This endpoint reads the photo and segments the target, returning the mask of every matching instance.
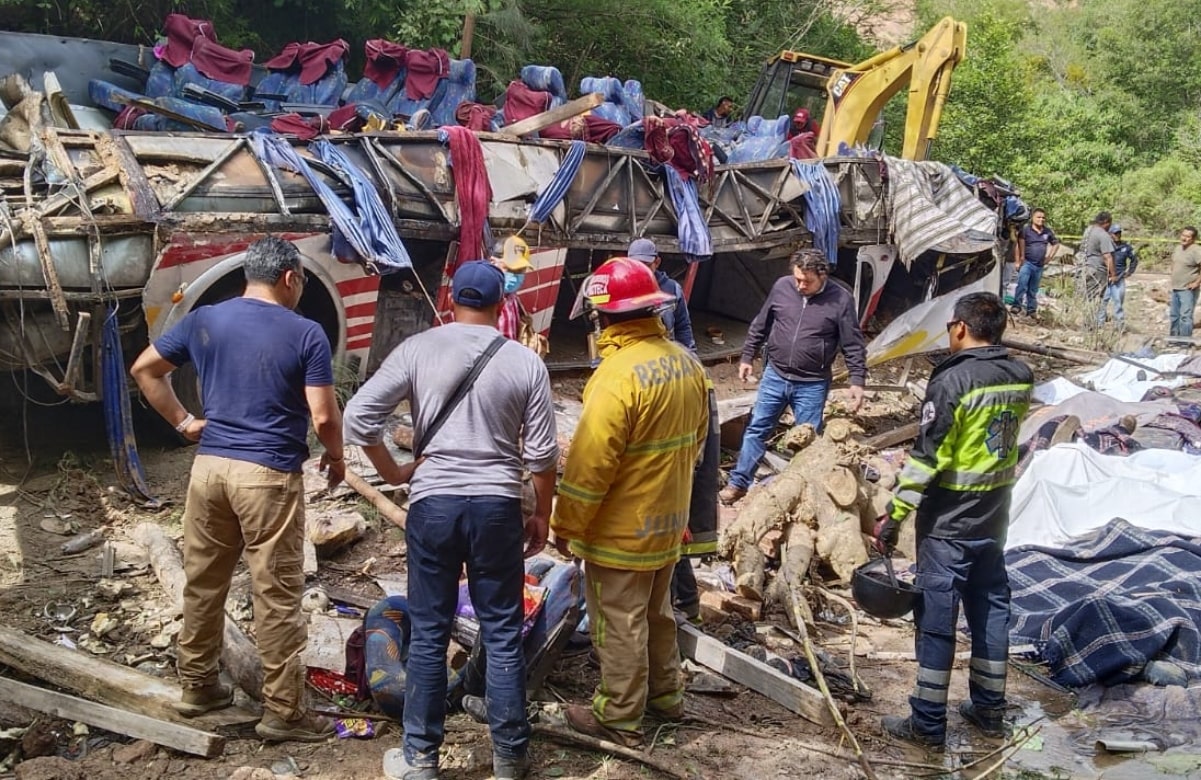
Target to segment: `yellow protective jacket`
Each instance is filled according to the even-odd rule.
[[[658,569],[678,561],[683,533],[687,525],[694,466],[709,423],[705,372],[692,353],[667,339],[665,329],[657,317],[614,324],[604,330],[598,342],[602,361],[584,389],[582,414],[571,443],[551,525],[557,536],[570,540],[573,553],[586,561],[617,569],[643,571]]]

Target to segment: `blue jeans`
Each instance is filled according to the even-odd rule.
[[[1180,290],[1173,289],[1171,293],[1170,304],[1170,336],[1176,337],[1191,338],[1193,330],[1194,311],[1197,300],[1197,290],[1184,289]]]
[[[730,475],[729,484],[742,489],[748,489],[752,483],[756,467],[766,451],[768,442],[786,406],[791,406],[797,424],[810,423],[819,433],[822,429],[824,407],[829,388],[829,382],[825,380],[814,382],[796,382],[785,379],[768,363],[765,367],[750,420],[745,430],[737,465]]]
[[[1102,298],[1101,305],[1097,320],[1098,325],[1103,325],[1107,319],[1109,304],[1111,300],[1114,305],[1114,320],[1119,323],[1124,323],[1124,299],[1126,288],[1125,278],[1121,278],[1116,282],[1108,284]]]
[[[443,742],[447,692],[447,649],[457,604],[460,574],[466,565],[469,591],[480,626],[480,639],[487,653],[486,700],[494,752],[509,759],[525,756],[531,731],[526,716],[526,668],[522,642],[524,567],[524,536],[520,500],[485,496],[431,496],[410,505],[406,530],[409,616],[412,625],[407,672],[404,712],[404,752],[407,763],[415,767],[437,767],[439,748]]]
[[[916,657],[919,665],[916,687],[910,698],[914,731],[927,736],[945,736],[947,697],[956,644],[955,631],[962,602],[971,636],[971,659],[969,667],[969,691],[972,702],[978,709],[998,711],[1005,706],[1005,692],[1010,594],[1002,543],[991,539],[959,540],[924,537],[918,541],[916,585],[922,590],[914,608]]]
[[[1037,309],[1037,294],[1044,269],[1042,265],[1036,265],[1027,261],[1019,269],[1013,305],[1018,308],[1024,308],[1028,315],[1033,315]]]

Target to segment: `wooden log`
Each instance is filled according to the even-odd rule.
[[[346,483],[367,500],[390,522],[403,529],[407,519],[407,511],[399,506],[377,489],[369,484],[358,474],[348,469],[345,478]]]
[[[165,535],[161,527],[153,523],[141,523],[133,529],[132,538],[147,550],[150,563],[159,581],[172,597],[177,608],[182,611],[184,588],[186,580],[180,553],[173,542]],[[262,701],[263,669],[256,645],[251,641],[233,619],[227,615],[224,624],[222,661],[234,682],[256,701]]]
[[[532,133],[589,111],[604,102],[604,96],[599,93],[590,93],[551,110],[540,113],[523,120],[501,128],[499,133],[514,136],[520,136]]]
[[[176,712],[172,705],[180,700],[182,692],[177,684],[89,654],[46,642],[9,628],[0,627],[0,663],[18,670],[24,674],[43,680],[82,696],[110,706],[160,720],[197,725],[212,729],[247,723],[258,719],[259,713],[240,708],[227,708],[186,720]]]
[[[725,645],[717,639],[708,636],[692,625],[685,624],[678,627],[678,641],[683,654],[694,661],[777,702],[789,710],[820,726],[833,726],[834,722],[821,693],[780,672],[768,665]]]
[[[911,422],[892,430],[875,435],[862,440],[862,445],[868,449],[877,450],[889,448],[916,438],[920,430],[920,422]]]
[[[823,559],[829,562],[834,571],[845,581],[849,582],[854,569],[867,561],[867,550],[861,535],[859,514],[846,511],[837,506],[822,492],[811,489],[808,493],[815,508],[818,524],[815,552]]]
[[[760,603],[763,599],[766,558],[757,545],[745,544],[740,545],[734,557],[735,589],[739,596]]]
[[[0,677],[0,696],[28,708],[56,717],[81,722],[110,731],[145,740],[179,751],[208,758],[221,755],[226,739],[219,735],[85,700],[74,696],[44,689]]]
[[[855,474],[848,468],[841,466],[836,466],[824,477],[824,483],[828,494],[835,503],[842,508],[849,508],[857,503],[859,495],[859,485]]]

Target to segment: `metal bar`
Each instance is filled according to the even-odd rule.
[[[167,212],[172,211],[178,204],[192,193],[197,187],[222,166],[238,151],[246,144],[245,138],[238,138],[225,149],[190,182],[178,193],[167,202],[162,205],[162,211]]]
[[[634,235],[637,227],[637,222],[634,173],[632,165],[626,164],[626,177],[628,189],[627,198],[627,219],[629,228],[631,235]]]
[[[732,188],[736,201],[746,223],[749,232],[747,233],[748,237],[754,238],[758,237],[758,233],[755,232],[753,227],[754,221],[751,216],[742,191],[740,186],[738,186],[738,176],[736,172],[730,171],[730,177],[734,180]]]
[[[574,233],[592,212],[603,194],[628,161],[627,157],[621,156],[611,168],[605,177],[593,192],[581,213],[572,223],[569,227],[568,233]]]
[[[77,318],[76,327],[67,365],[62,383],[57,391],[62,395],[73,395],[75,391],[75,386],[78,380],[81,369],[81,357],[84,346],[90,331],[91,313],[80,311]]]
[[[152,222],[162,212],[158,200],[146,176],[141,164],[121,132],[115,131],[107,135],[108,143],[97,145],[97,151],[107,158],[110,167],[115,167],[129,197],[133,213],[147,222]]]
[[[36,248],[50,300],[57,319],[62,330],[69,331],[70,327],[68,306],[58,276],[54,260],[49,251],[48,240],[44,228],[39,219],[32,217],[26,223],[33,234]]]
[[[63,299],[69,302],[90,303],[140,297],[142,293],[142,288],[132,288],[124,290],[101,292],[71,292],[65,291],[61,293]],[[54,296],[47,290],[31,289],[27,288],[22,290],[0,290],[0,300],[50,300]]]
[[[271,190],[274,199],[283,215],[290,215],[291,211],[286,202],[279,182],[275,175],[273,167],[268,165],[255,154],[251,153],[251,157],[255,162],[257,166],[264,176]]]

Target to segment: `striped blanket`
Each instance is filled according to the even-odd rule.
[[[1111,685],[1139,679],[1149,661],[1165,658],[1176,663],[1192,678],[1201,675],[1201,540],[1165,532],[1142,530],[1116,518],[1087,537],[1078,539],[1066,548],[1017,547],[1005,553],[1012,592],[1010,635],[1015,644],[1033,642],[1050,665],[1053,680],[1068,686],[1084,686],[1095,682]]]
[[[930,250],[958,254],[968,254],[987,251],[993,246],[997,219],[994,212],[982,204],[973,191],[965,185],[947,165],[931,161],[918,162],[886,157],[888,176],[887,200],[891,219],[890,229],[898,247],[900,259],[907,266],[924,252]]]

